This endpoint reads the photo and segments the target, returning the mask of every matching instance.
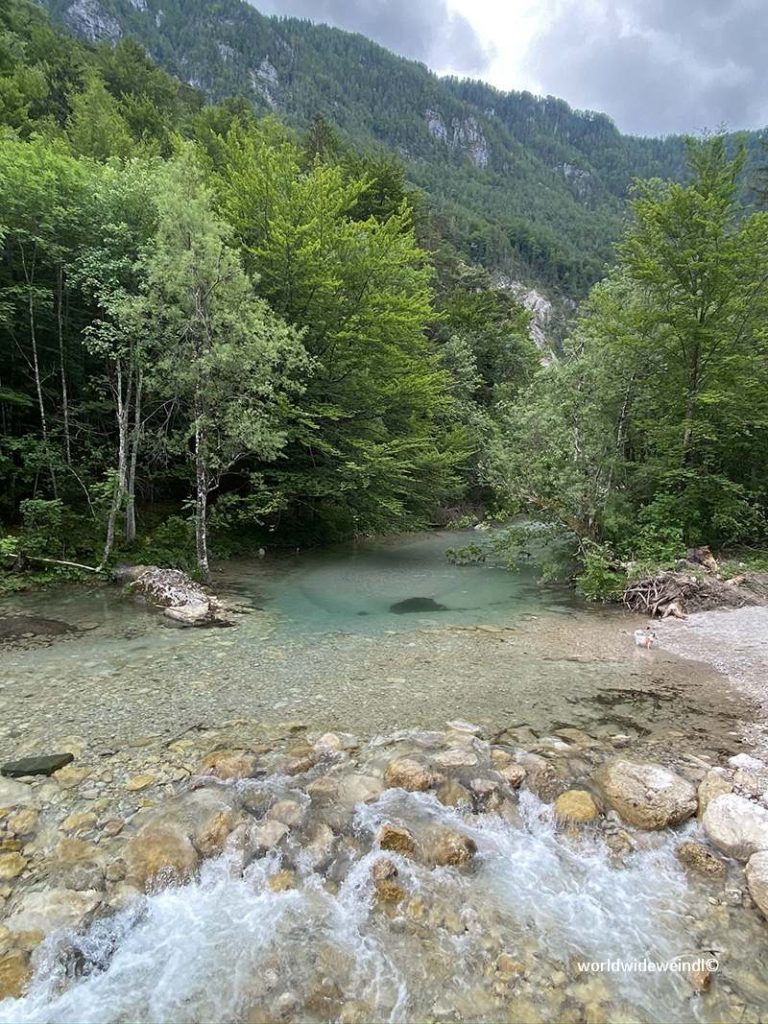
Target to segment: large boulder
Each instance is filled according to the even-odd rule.
[[[746,878],[750,894],[763,915],[768,918],[768,851],[764,850],[754,853],[750,858],[746,867]]]
[[[756,852],[768,849],[768,809],[741,796],[731,793],[727,793],[714,798],[708,805],[702,819],[702,824],[709,839],[717,848],[728,856],[745,862]]]
[[[641,764],[620,759],[607,763],[597,774],[596,779],[609,805],[628,823],[642,828],[654,830],[676,825],[690,817],[697,811],[697,792],[690,782],[673,772],[657,764]]]

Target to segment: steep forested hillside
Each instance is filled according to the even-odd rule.
[[[619,230],[627,191],[633,177],[676,177],[686,174],[683,139],[641,139],[622,135],[605,115],[573,111],[562,100],[536,98],[527,93],[502,93],[482,83],[440,79],[420,64],[396,56],[361,36],[295,19],[267,18],[241,0],[44,0],[57,19],[90,40],[114,41],[127,34],[136,38],[163,67],[215,100],[244,95],[260,112],[274,111],[302,127],[319,115],[338,128],[344,141],[362,149],[385,145],[407,160],[409,178],[427,192],[452,240],[475,261],[579,297],[602,274]],[[757,134],[749,137],[750,147],[758,152]]]

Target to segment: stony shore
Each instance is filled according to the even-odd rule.
[[[170,741],[147,738],[120,750],[94,749],[74,740],[67,744],[74,760],[50,775],[0,780],[0,995],[21,996],[36,965],[53,954],[67,964],[67,986],[93,969],[76,934],[165,886],[192,880],[206,861],[225,854],[228,873],[245,877],[255,864],[271,892],[294,891],[316,883],[336,894],[358,872],[375,926],[420,936],[425,958],[441,958],[423,944],[427,936],[464,934],[468,925],[455,901],[450,875],[439,875],[429,897],[415,885],[413,872],[455,871],[457,880],[481,870],[484,827],[524,830],[532,807],[573,849],[602,849],[618,871],[669,835],[697,903],[690,925],[694,952],[711,952],[713,930],[751,936],[752,944],[766,942],[768,900],[768,767],[742,754],[719,766],[679,748],[658,765],[639,760],[631,738],[622,732],[598,738],[572,726],[525,746],[513,728],[486,737],[479,726],[454,720],[441,730],[401,732],[367,742],[349,733],[319,733],[296,721],[275,725],[241,720],[216,729],[193,729]],[[547,984],[533,952],[512,946],[492,902],[485,910],[482,993],[475,1019],[495,1020],[526,1007],[527,1019],[614,1020],[610,992],[589,986],[571,961],[556,964],[559,985]],[[754,992],[768,989],[768,980],[750,974],[742,952],[719,950],[719,971],[698,971],[685,979],[691,998],[703,1000],[704,1020],[759,1020]],[[252,988],[254,1019],[365,1021],[379,1018],[383,1007],[353,999],[340,983],[326,992]],[[410,793],[427,802],[409,808]],[[288,1012],[275,1009],[282,997]]]

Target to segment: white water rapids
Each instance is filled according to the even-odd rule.
[[[267,884],[281,866],[277,854],[252,862],[243,873],[228,855],[204,865],[197,881],[143,898],[113,918],[95,923],[83,937],[49,940],[41,950],[35,979],[25,998],[0,1004],[0,1021],[87,1024],[129,1022],[249,1021],[282,1019],[399,1021],[497,1018],[489,994],[494,985],[493,963],[502,951],[520,960],[521,975],[510,997],[530,1002],[545,1019],[556,1019],[571,1006],[597,1005],[630,1021],[682,1021],[706,1019],[684,974],[579,973],[576,961],[637,960],[671,961],[700,951],[692,915],[698,909],[674,855],[672,836],[660,836],[656,848],[633,854],[624,867],[616,867],[601,840],[567,840],[555,830],[550,810],[530,794],[522,794],[520,828],[490,814],[467,821],[429,796],[390,789],[374,804],[358,808],[354,830],[367,839],[383,819],[416,825],[435,820],[470,833],[479,847],[478,867],[469,875],[450,868],[430,870],[391,853],[409,896],[404,912],[389,916],[376,909],[370,869],[378,851],[358,852],[351,845],[326,874],[300,870],[296,888],[274,892]]]

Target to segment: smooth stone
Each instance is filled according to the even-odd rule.
[[[157,780],[156,776],[147,773],[134,776],[127,781],[125,789],[131,792],[135,792],[144,790],[155,784]]]
[[[18,949],[13,949],[0,955],[0,1002],[7,999],[17,999],[22,996],[30,980],[32,973],[28,953]]]
[[[715,797],[708,805],[702,819],[703,828],[711,842],[723,853],[738,860],[747,861],[754,853],[768,848],[768,809],[732,792]]]
[[[660,765],[636,763],[624,760],[618,760],[607,763],[597,774],[596,779],[609,805],[627,822],[641,828],[655,830],[677,825],[693,815],[697,808],[697,795],[694,786],[685,779]]]
[[[557,818],[563,821],[578,823],[586,823],[594,820],[600,816],[600,810],[593,796],[585,790],[568,790],[557,797],[554,806],[554,811]]]
[[[6,778],[0,778],[0,808],[22,807],[31,805],[37,802],[35,789],[27,783],[20,782]]]
[[[38,812],[33,808],[29,807],[25,807],[6,817],[6,826],[9,832],[16,836],[26,836],[34,834],[37,829],[38,823]]]
[[[62,888],[24,893],[16,911],[4,922],[11,932],[20,933],[38,932],[45,936],[60,928],[81,928],[100,903],[103,895],[97,891],[78,891]]]
[[[734,787],[732,782],[722,769],[712,769],[707,773],[699,784],[697,793],[698,797],[698,816],[702,817],[709,803],[718,796],[733,792]]]
[[[465,767],[472,767],[478,765],[478,757],[470,750],[459,748],[453,748],[434,755],[433,760],[435,764],[442,768]]]
[[[369,803],[379,798],[383,792],[384,786],[381,779],[374,776],[353,773],[341,779],[338,784],[337,798],[341,807],[352,810],[358,803]]]
[[[214,750],[204,757],[202,764],[203,772],[224,780],[235,780],[253,777],[257,770],[257,760],[255,756],[242,750],[225,750]]]
[[[438,787],[436,794],[437,798],[443,805],[455,807],[463,804],[470,805],[472,801],[471,795],[469,790],[454,779],[448,779]]]
[[[289,832],[288,826],[277,820],[267,820],[253,828],[251,832],[251,848],[258,856],[275,848],[278,844]]]
[[[292,800],[283,800],[276,803],[271,807],[267,813],[267,818],[278,821],[290,827],[294,827],[301,823],[305,816],[305,808],[297,802]]]
[[[12,852],[0,853],[0,881],[9,881],[18,877],[26,868],[28,861],[21,853],[16,851]]]
[[[401,788],[408,791],[425,791],[431,788],[440,779],[423,764],[409,758],[403,758],[389,762],[384,773],[384,781],[386,786],[390,788]]]
[[[48,776],[75,760],[70,752],[63,752],[58,754],[33,756],[24,757],[14,761],[7,762],[0,767],[0,774],[7,777],[14,778],[36,775]]]
[[[768,849],[753,854],[747,863],[746,870],[746,877],[749,893],[764,917],[768,918]]]
[[[123,853],[127,869],[127,880],[140,888],[146,888],[157,882],[165,883],[187,881],[194,872],[198,863],[198,854],[184,830],[174,823],[149,822],[126,844]]]
[[[516,788],[520,786],[526,777],[526,769],[521,765],[513,763],[503,766],[499,769],[500,773],[504,779],[511,787]]]
[[[463,866],[472,861],[477,850],[476,844],[472,838],[462,832],[443,826],[430,829],[425,832],[423,843],[426,860],[434,866]]]
[[[93,828],[97,823],[97,818],[96,814],[89,812],[72,813],[61,823],[60,828],[64,831],[76,832]]]

